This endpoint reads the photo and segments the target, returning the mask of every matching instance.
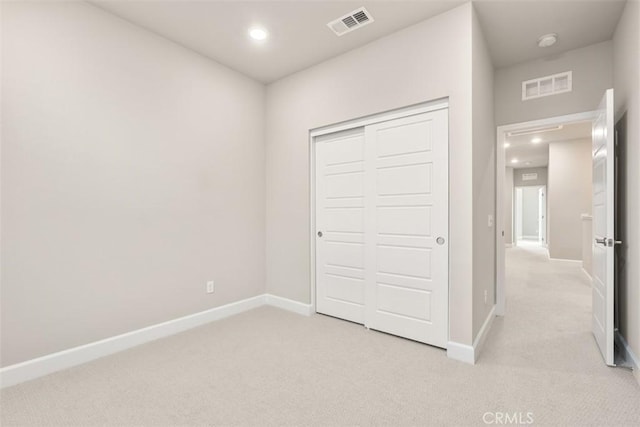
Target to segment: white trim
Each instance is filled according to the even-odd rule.
[[[495,304],[491,309],[476,337],[473,344],[474,354],[474,361],[477,361],[481,352],[496,315],[495,313],[496,309]]]
[[[568,259],[557,258],[553,258],[549,256],[548,255],[548,259],[551,261],[562,262],[576,263],[580,263],[580,264],[584,261],[580,260]]]
[[[474,351],[472,346],[451,341],[447,342],[447,357],[455,360],[469,364],[475,364],[475,360]]]
[[[615,333],[615,340],[617,343],[619,348],[623,353],[622,355],[624,359],[631,367],[633,371],[634,376],[636,380],[640,386],[640,358],[636,355],[628,344],[623,336],[617,330]]]
[[[310,131],[310,137],[312,142],[315,137],[328,134],[370,125],[376,123],[407,117],[432,111],[449,108],[448,98],[443,98],[414,105],[390,111],[378,113],[368,116],[316,128]]]
[[[119,335],[8,366],[0,369],[0,389],[66,369],[146,343],[194,328],[218,320],[238,314],[266,305],[272,306],[307,316],[313,313],[311,305],[268,294],[264,294],[150,326]]]
[[[581,269],[585,275],[586,275],[589,280],[593,279],[592,278],[592,276],[588,273],[584,267],[581,268]]]
[[[553,117],[525,122],[516,123],[498,126],[496,130],[496,222],[495,226],[496,252],[496,315],[503,316],[505,313],[506,297],[505,282],[505,253],[502,233],[504,230],[504,186],[505,152],[504,147],[505,137],[507,132],[525,128],[533,128],[589,121],[593,121],[597,116],[597,111],[590,111],[586,112]],[[550,236],[546,236],[548,241]]]
[[[312,304],[307,304],[296,301],[289,299],[269,294],[265,294],[265,304],[271,306],[286,310],[300,315],[309,316],[315,312],[312,308]]]
[[[491,309],[472,345],[468,345],[455,342],[449,341],[447,345],[447,357],[459,361],[470,364],[475,364],[478,359],[483,347],[496,315],[496,306],[494,305]]]

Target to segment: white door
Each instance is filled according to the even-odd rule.
[[[366,222],[367,237],[371,237],[365,253],[367,266],[366,273],[367,290],[366,323],[367,327],[441,347],[446,347],[448,324],[448,139],[447,109],[373,125],[366,127],[367,163],[373,167],[366,180],[366,198],[371,213]]]
[[[538,222],[539,226],[539,243],[542,247],[546,245],[546,187],[539,187],[538,194],[538,206],[539,210],[538,214],[539,220]]]
[[[448,110],[444,109],[403,118],[372,124],[360,129],[316,138],[316,311],[362,324],[366,327],[446,348],[448,324]]]
[[[593,139],[592,159],[593,163],[593,230],[594,240],[592,248],[593,253],[592,296],[592,310],[593,314],[592,329],[598,346],[607,365],[614,365],[614,205],[614,172],[615,159],[614,144],[613,89],[608,89],[599,107],[597,118],[594,122],[592,131]]]
[[[316,252],[316,310],[321,313],[364,324],[365,285],[364,280],[364,135],[363,127],[355,130],[347,131],[316,138],[316,223],[317,227]]]

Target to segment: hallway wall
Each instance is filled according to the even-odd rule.
[[[592,194],[591,139],[578,140],[562,142],[554,142],[549,145],[548,190],[548,226],[549,232],[548,236],[549,254],[551,258],[577,260],[582,260],[582,224],[581,215],[585,213],[590,214],[592,210]]]
[[[613,45],[611,40],[571,51],[555,56],[527,62],[510,67],[497,69],[495,75],[495,112],[497,125],[504,125],[569,114],[595,110],[606,90],[613,86]],[[522,101],[521,82],[527,80],[567,71],[573,71],[573,92]]]

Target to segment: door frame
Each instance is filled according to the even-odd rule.
[[[312,313],[316,313],[316,205],[315,201],[316,197],[316,146],[315,142],[317,137],[337,132],[344,131],[386,121],[408,117],[428,112],[449,108],[449,98],[442,98],[375,114],[319,127],[310,130],[308,139],[309,149],[309,205],[310,213],[309,217],[310,289],[310,295],[311,309]],[[447,317],[447,336],[449,331],[448,322],[448,314]],[[450,275],[450,268],[448,272]]]
[[[592,121],[597,117],[597,111],[588,111],[584,112],[558,116],[541,119],[498,126],[496,130],[496,180],[495,184],[496,194],[496,226],[495,231],[496,253],[496,315],[505,316],[506,295],[505,282],[505,268],[504,215],[504,191],[505,169],[506,166],[504,145],[507,133],[518,130],[540,128],[558,125],[566,125],[579,122]],[[547,243],[550,237],[547,235]]]

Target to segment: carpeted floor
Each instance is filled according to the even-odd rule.
[[[472,366],[448,359],[443,350],[372,331],[355,324],[319,315],[307,318],[273,308],[262,308],[1,391],[1,426],[100,425],[256,425],[484,425],[483,420],[495,423],[495,412],[517,416],[525,423],[532,419],[536,425],[640,425],[640,388],[629,370],[605,367],[590,331],[590,287],[578,264],[548,261],[545,252],[538,248],[516,248],[507,250],[507,316],[496,319],[478,365]]]

